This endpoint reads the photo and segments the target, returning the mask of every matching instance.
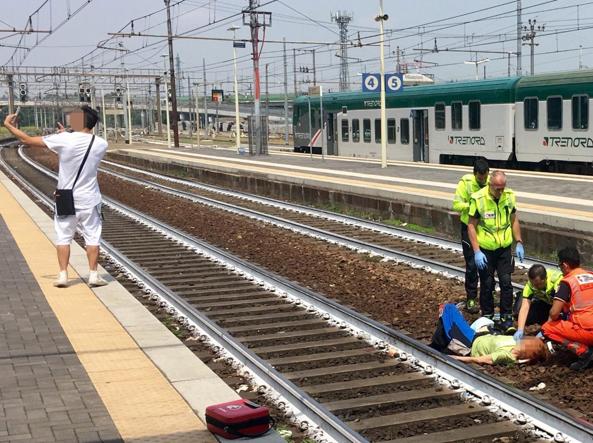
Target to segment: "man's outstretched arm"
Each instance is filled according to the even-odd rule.
[[[14,126],[14,122],[16,118],[16,114],[9,114],[5,119],[4,126],[17,138],[23,143],[29,146],[36,147],[47,147],[42,136],[30,136],[21,130]]]

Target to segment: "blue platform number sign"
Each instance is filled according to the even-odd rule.
[[[379,80],[380,78],[380,74],[374,74],[364,73],[362,79],[362,92],[380,92],[380,84]]]
[[[381,87],[379,79],[380,79],[380,74],[376,73],[364,73],[362,77],[362,92],[380,92]],[[385,74],[385,87],[386,93],[391,93],[400,92],[403,88],[403,74]]]
[[[403,74],[385,74],[386,88],[386,92],[389,93],[399,92],[399,91],[403,90]]]

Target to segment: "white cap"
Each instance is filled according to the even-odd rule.
[[[483,328],[494,324],[493,320],[489,318],[485,317],[480,317],[472,323],[470,327],[476,332],[477,332]]]

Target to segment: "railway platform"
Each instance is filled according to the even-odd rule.
[[[0,171],[0,296],[3,305],[0,347],[0,441],[164,442],[217,442],[204,425],[205,406],[240,398],[238,394],[229,387],[153,316],[121,285],[100,267],[99,271],[109,283],[106,287],[90,289],[81,276],[87,276],[88,267],[84,250],[74,242],[72,249],[69,288],[53,288],[56,268],[55,249],[53,245],[53,221]],[[276,432],[255,441],[268,443],[282,441]]]
[[[461,175],[472,172],[470,167],[407,162],[388,162],[388,168],[382,169],[376,160],[339,157],[327,157],[297,153],[290,153],[283,150],[275,151],[266,156],[239,155],[234,148],[173,148],[152,144],[114,145],[113,151],[143,158],[168,158],[175,163],[248,174],[258,174],[275,180],[309,184],[330,190],[355,192],[363,195],[401,199],[406,202],[429,205],[449,210],[455,189]],[[590,196],[593,177],[514,170],[506,170],[508,187],[516,192],[523,221],[589,232],[593,231],[593,200]]]
[[[132,145],[113,145],[110,151],[110,158],[151,166],[164,171],[182,170],[181,174],[191,175],[211,184],[264,194],[276,198],[285,198],[331,206],[343,204],[361,211],[377,212],[410,223],[434,228],[438,232],[458,237],[458,217],[450,208],[456,186],[462,175],[471,172],[470,167],[406,162],[388,162],[388,168],[382,169],[378,160],[320,156],[272,150],[269,156],[251,156],[238,154],[234,148],[195,148],[185,147],[169,149],[161,144],[136,143]],[[568,243],[578,245],[584,254],[593,258],[593,243],[590,239],[593,232],[593,201],[590,190],[593,185],[593,176],[583,176],[512,170],[506,170],[508,187],[516,192],[520,219],[525,227],[524,237],[531,253],[550,251]],[[188,173],[189,168],[199,172]]]

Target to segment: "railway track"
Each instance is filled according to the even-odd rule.
[[[536,440],[536,434],[522,434],[511,419],[569,438],[585,441],[593,436],[590,425],[577,422],[562,412],[434,351],[404,335],[321,296],[194,239],[164,224],[109,200],[104,229],[105,248],[109,251],[115,268],[125,271],[142,286],[148,296],[192,327],[196,327],[218,346],[224,348],[223,354],[245,364],[259,383],[273,389],[299,418],[302,427],[311,426],[316,432],[338,441],[436,441],[491,440],[494,436],[510,435],[521,441]],[[26,179],[35,183],[43,194],[37,197],[50,206],[49,196],[56,185],[52,179],[44,177],[9,150],[6,158]]]
[[[108,167],[101,170],[122,179],[134,180],[139,184],[152,187],[178,196],[192,199],[199,198],[198,202],[228,211],[255,218],[292,230],[297,230],[311,236],[319,237],[355,249],[369,250],[369,246],[375,246],[370,252],[392,259],[426,267],[460,278],[464,277],[465,264],[459,243],[437,237],[350,216],[337,214],[327,211],[253,195],[174,178],[113,162],[104,162]],[[550,267],[554,264],[528,257],[524,263],[518,263],[513,274],[516,289],[521,289],[527,280],[526,269],[533,264],[540,263]]]

